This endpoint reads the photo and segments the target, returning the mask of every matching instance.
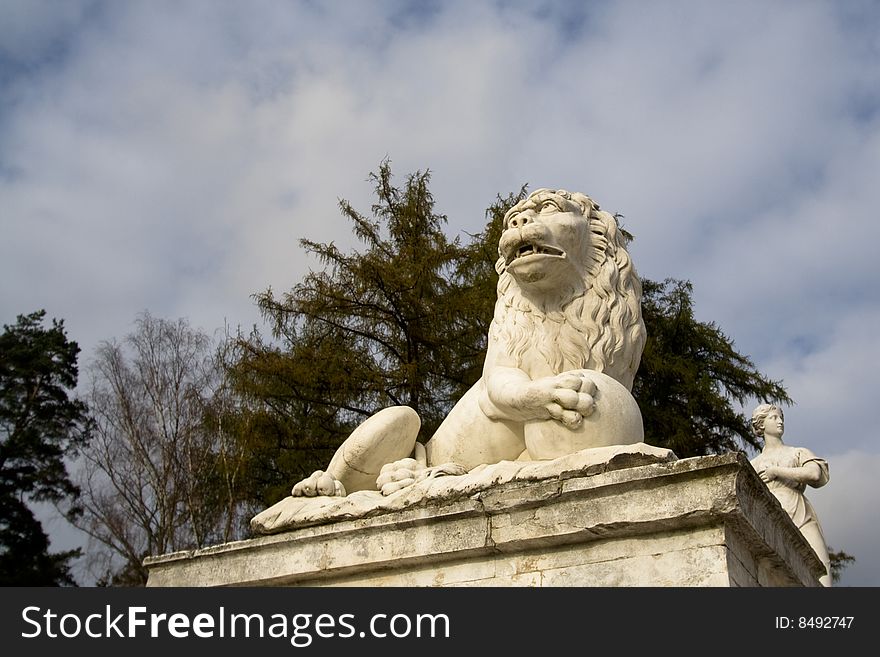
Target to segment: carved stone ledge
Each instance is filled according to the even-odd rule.
[[[403,495],[363,511],[360,506],[338,507],[333,518],[273,535],[198,550],[148,558],[149,586],[295,585],[324,586],[816,586],[823,565],[741,453],[639,464],[634,450],[615,453],[602,462],[585,463],[577,454],[553,462],[490,466],[474,474],[436,479],[417,501]],[[444,493],[430,487],[448,479]]]

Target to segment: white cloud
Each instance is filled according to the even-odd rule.
[[[876,428],[876,397],[878,389],[873,364],[880,361],[880,349],[875,338],[880,332],[880,309],[876,308],[870,310],[850,312],[835,320],[830,331],[819,339],[823,341],[812,353],[804,354],[797,349],[789,350],[780,357],[767,363],[767,370],[781,373],[796,404],[787,414],[786,440],[828,453],[839,453],[853,448],[878,453],[878,436]]]
[[[0,23],[0,56],[20,65],[30,65],[47,57],[62,55],[59,49],[63,49],[67,35],[83,21],[91,3],[75,2],[57,3],[50,0],[31,0],[25,3],[15,0],[0,0],[0,15],[3,19]]]

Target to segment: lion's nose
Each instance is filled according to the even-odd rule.
[[[530,213],[523,212],[514,216],[510,219],[508,223],[509,227],[514,228],[520,228],[530,223],[534,220],[534,216]]]

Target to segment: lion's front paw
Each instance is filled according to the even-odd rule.
[[[318,470],[310,476],[299,482],[294,486],[291,492],[292,496],[297,497],[302,496],[306,497],[327,496],[346,496],[346,491],[342,483],[330,474],[324,471]]]
[[[588,417],[593,412],[595,403],[594,398],[597,388],[595,383],[578,372],[568,372],[537,381],[542,387],[546,400],[543,407],[550,417],[560,422],[565,426],[572,429],[579,427],[584,417]]]
[[[384,465],[381,469],[379,477],[377,478],[376,485],[383,495],[387,496],[415,483],[421,477],[420,475],[428,468],[414,458],[406,458]]]
[[[411,458],[406,458],[384,465],[376,483],[378,489],[386,496],[425,480],[443,476],[459,476],[467,473],[467,469],[456,463],[450,462],[434,466],[426,466],[422,461]]]

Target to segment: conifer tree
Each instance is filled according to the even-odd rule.
[[[70,585],[75,583],[70,571],[70,561],[80,554],[79,550],[51,553],[48,537],[28,503],[46,501],[58,504],[73,502],[79,491],[70,478],[64,458],[74,456],[89,441],[90,427],[86,404],[71,397],[78,378],[77,358],[79,351],[77,343],[68,339],[62,320],[52,320],[52,327],[44,327],[45,310],[18,316],[15,325],[5,325],[0,340],[0,585],[37,586]],[[67,511],[73,515],[79,510],[72,504]]]

